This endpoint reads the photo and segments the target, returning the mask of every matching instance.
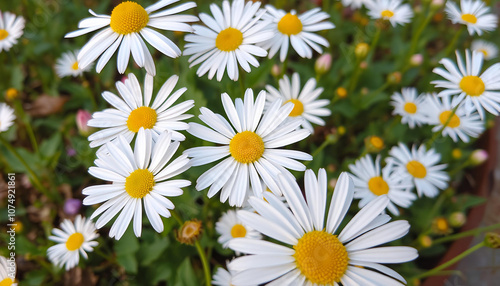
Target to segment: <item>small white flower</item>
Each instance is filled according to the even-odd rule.
[[[401,25],[408,23],[410,23],[413,16],[413,12],[409,4],[402,4],[402,0],[372,0],[374,1],[369,1],[365,4],[368,9],[368,14],[374,19],[379,19],[388,20],[392,26]]]
[[[497,57],[498,53],[498,49],[496,45],[493,43],[482,40],[473,40],[471,44],[471,50],[474,51],[483,53],[484,58],[485,60],[489,60]]]
[[[261,237],[260,233],[249,227],[242,222],[236,215],[236,211],[232,210],[228,210],[227,212],[223,214],[215,226],[217,232],[220,236],[217,241],[226,249],[230,240],[234,238],[243,237],[256,239],[260,239]]]
[[[0,132],[3,132],[8,130],[10,126],[12,126],[16,117],[14,113],[14,109],[13,109],[8,105],[5,103],[0,103]]]
[[[427,113],[425,113],[426,107],[426,98],[424,94],[418,95],[416,88],[403,88],[401,92],[402,93],[396,92],[391,96],[392,100],[390,104],[394,107],[393,115],[398,115],[402,116],[401,122],[408,125],[412,129],[416,126],[420,126],[427,123],[428,121]]]
[[[99,236],[96,232],[96,228],[93,222],[89,219],[84,218],[78,215],[73,224],[70,220],[66,219],[61,223],[61,229],[55,228],[51,232],[55,235],[48,238],[58,244],[50,247],[47,251],[48,258],[57,266],[60,267],[65,266],[66,271],[78,265],[80,256],[80,253],[86,260],[88,257],[86,252],[92,252],[94,247],[98,246],[98,241],[92,241]]]
[[[434,68],[433,72],[443,77],[446,80],[437,80],[430,82],[438,87],[445,88],[445,90],[439,92],[438,96],[451,96],[458,95],[458,101],[460,101],[465,97],[464,105],[467,115],[477,110],[482,120],[485,118],[484,109],[495,115],[499,115],[500,109],[500,62],[491,66],[481,74],[481,69],[483,62],[483,53],[472,51],[472,58],[469,50],[465,51],[466,58],[465,65],[461,56],[458,51],[456,52],[457,60],[457,64],[453,63],[450,59],[444,58],[439,62],[446,68]]]
[[[227,270],[221,267],[218,267],[215,274],[213,276],[212,284],[218,286],[235,286],[232,282],[232,277],[234,276],[236,272],[231,270]],[[250,279],[250,281],[245,281],[250,283],[247,283],[244,285],[251,286],[259,286],[256,284],[252,284]],[[228,262],[225,263],[228,264]]]
[[[483,31],[491,31],[496,30],[498,18],[493,14],[489,13],[490,9],[482,0],[460,0],[460,8],[452,1],[447,1],[445,10],[448,15],[448,18],[454,23],[458,23],[466,25],[470,35],[479,34],[477,35],[482,35]]]
[[[96,67],[98,74],[102,70],[114,53],[118,50],[117,65],[119,73],[123,74],[129,62],[130,53],[139,67],[144,67],[149,74],[155,75],[156,71],[154,61],[144,41],[145,40],[156,49],[171,58],[175,58],[181,56],[181,51],[170,39],[153,29],[187,32],[192,32],[192,27],[185,22],[197,22],[198,18],[191,15],[175,15],[181,12],[196,7],[195,2],[189,2],[161,11],[157,11],[176,1],[162,0],[145,8],[133,1],[123,1],[114,8],[110,16],[106,15],[99,15],[89,9],[89,11],[94,17],[84,19],[79,22],[79,30],[66,34],[65,38],[72,38],[98,30],[102,30],[92,37],[80,51],[77,58],[80,68],[84,69],[99,57]]]
[[[477,113],[467,114],[462,103],[451,117],[454,108],[459,104],[458,98],[456,97],[451,101],[449,96],[445,96],[441,97],[441,101],[436,95],[428,95],[428,106],[426,111],[428,114],[430,125],[435,125],[432,131],[435,132],[440,131],[449,119],[447,126],[443,129],[442,134],[444,136],[450,136],[454,142],[457,142],[459,137],[465,143],[469,142],[469,137],[477,138],[484,130],[484,124]]]
[[[0,52],[4,51],[2,50],[8,51],[12,46],[16,44],[18,39],[22,36],[25,25],[25,19],[21,16],[17,16],[9,12],[2,12],[0,9]]]
[[[268,58],[272,58],[280,49],[280,60],[283,62],[286,58],[290,43],[295,51],[303,58],[312,58],[313,53],[312,49],[321,54],[323,51],[320,45],[329,47],[328,41],[324,38],[314,33],[318,31],[332,29],[336,26],[332,22],[324,21],[330,17],[328,13],[322,12],[320,8],[316,8],[297,15],[295,9],[288,13],[283,10],[279,10],[270,5],[265,5],[268,13],[262,17],[271,22],[267,28],[273,33],[273,37],[265,41],[260,44],[264,49],[269,50]]]
[[[4,286],[17,286],[18,284],[19,283],[14,283],[15,279],[16,270],[17,266],[16,267],[15,261],[9,260],[2,256],[0,256],[0,285]]]
[[[63,54],[57,61],[55,66],[56,72],[60,78],[70,76],[76,77],[82,75],[84,71],[85,73],[91,69],[91,65],[89,65],[83,69],[79,67],[78,61],[76,55],[78,54],[78,50],[73,52],[70,51]]]
[[[368,2],[372,0],[342,0],[342,5],[345,7],[349,7],[353,9],[359,9],[363,7],[364,4],[366,6],[367,1]]]
[[[292,77],[292,82],[286,75],[281,79],[279,81],[279,91],[270,85],[266,85],[266,88],[269,93],[266,104],[267,109],[277,99],[281,99],[284,104],[290,102],[294,104],[294,108],[289,115],[289,118],[302,118],[304,119],[302,127],[308,129],[312,134],[314,130],[311,122],[321,126],[325,125],[325,121],[318,116],[329,116],[331,113],[330,109],[323,108],[331,102],[326,99],[317,99],[323,91],[323,88],[316,88],[316,80],[312,78],[308,80],[301,91],[300,80],[298,73],[294,73]]]
[[[439,193],[439,189],[443,190],[448,186],[449,176],[444,170],[447,165],[445,164],[438,165],[441,159],[441,155],[433,149],[427,151],[424,145],[421,146],[417,149],[414,145],[410,153],[410,151],[407,146],[401,143],[397,146],[394,146],[389,153],[392,157],[387,158],[386,161],[389,164],[395,164],[395,173],[404,178],[411,178],[419,196],[435,197]]]

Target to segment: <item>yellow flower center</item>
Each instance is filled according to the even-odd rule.
[[[0,286],[9,286],[13,284],[13,282],[11,278],[7,277],[0,282]]]
[[[384,147],[384,143],[383,139],[377,136],[371,136],[369,140],[370,144],[374,147],[378,149],[382,149]]]
[[[290,113],[289,116],[293,117],[300,116],[304,111],[304,107],[302,103],[298,100],[296,99],[292,99],[287,101],[283,104],[289,103],[287,102],[292,102],[294,105],[294,107]]]
[[[471,14],[463,14],[461,17],[463,21],[473,24],[475,24],[477,21],[477,19],[475,15]]]
[[[9,33],[4,29],[0,29],[0,40],[4,40],[7,36],[8,38]]]
[[[126,179],[125,185],[125,189],[128,194],[129,195],[134,198],[142,198],[146,196],[153,188],[155,184],[154,175],[147,169],[137,169],[129,175]]]
[[[231,139],[229,146],[229,150],[233,158],[237,161],[241,163],[252,163],[258,160],[263,154],[265,149],[263,140],[260,136],[253,132],[249,131],[244,131],[237,134]]]
[[[438,230],[443,232],[447,231],[449,227],[448,224],[447,220],[443,218],[440,218],[436,219],[436,226]]]
[[[298,34],[302,31],[303,27],[302,23],[299,18],[295,15],[289,13],[284,16],[281,19],[278,23],[278,29],[281,33],[289,36]]]
[[[404,107],[404,111],[411,114],[415,114],[417,110],[417,108],[416,104],[415,104],[411,102],[406,102],[408,103],[405,103]]]
[[[149,107],[143,106],[132,111],[129,116],[127,120],[127,125],[129,130],[136,133],[142,127],[145,129],[152,129],[157,121],[157,114],[155,110]]]
[[[459,84],[459,86],[462,90],[464,92],[468,95],[471,96],[478,96],[482,95],[485,90],[485,85],[482,79],[476,76],[464,76],[461,80]]]
[[[454,113],[446,127],[455,128],[460,126],[460,121],[459,117],[455,114]],[[443,111],[439,116],[440,123],[444,125],[449,119],[452,113],[452,111]]]
[[[394,13],[392,11],[388,10],[385,10],[381,12],[381,16],[384,18],[390,18],[394,16]]]
[[[372,177],[368,182],[368,186],[370,191],[374,194],[378,196],[386,194],[389,192],[389,187],[385,180],[380,176],[376,176],[378,177]]]
[[[19,94],[18,90],[14,88],[10,88],[6,91],[5,95],[8,100],[12,100],[16,98]]]
[[[295,250],[295,254],[293,255],[296,260],[297,267],[306,278],[312,283],[319,284],[329,285],[339,281],[344,274],[348,266],[348,254],[344,245],[338,240],[337,236],[323,231],[312,231],[305,234],[298,241],[297,245],[293,246]]]
[[[229,27],[229,28],[223,30],[217,35],[216,42],[216,46],[219,50],[227,52],[233,51],[235,50],[242,44],[243,40],[243,35],[241,31],[237,29]]]
[[[424,165],[421,163],[415,160],[411,160],[413,161],[408,162],[406,166],[407,170],[413,177],[418,178],[422,178],[426,177],[427,171]]]
[[[66,248],[70,251],[74,251],[80,248],[84,241],[84,236],[80,233],[76,232],[78,233],[73,233],[73,234],[69,236],[68,240],[66,242]]]
[[[238,238],[245,237],[246,235],[247,230],[246,229],[242,224],[236,224],[232,227],[231,232],[231,236],[234,238]]]
[[[140,5],[134,2],[130,1],[126,1],[116,6],[113,10],[111,14],[111,19],[110,26],[114,32],[124,35],[132,33],[141,31],[146,26],[149,21],[149,16],[146,10]]]
[[[481,54],[482,52],[484,56],[487,57],[488,55],[488,54],[487,50],[483,49],[478,49],[477,51],[481,52]]]
[[[339,88],[338,87],[336,91],[337,95],[341,98],[343,98],[347,97],[347,91],[344,87],[340,87]]]
[[[76,71],[77,70],[79,69],[79,66],[77,61],[75,61],[71,67],[71,69]]]

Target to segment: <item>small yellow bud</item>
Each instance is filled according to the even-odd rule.
[[[454,148],[452,151],[452,157],[457,160],[461,158],[462,157],[462,153],[461,149],[457,148]]]
[[[447,219],[443,217],[436,217],[432,222],[432,226],[431,228],[433,233],[440,235],[444,235],[448,234],[452,232],[452,230]]]
[[[422,247],[427,248],[433,245],[433,241],[431,237],[427,235],[424,235],[419,237],[419,242]]]
[[[367,151],[371,153],[377,153],[381,151],[385,146],[384,141],[381,137],[377,136],[368,136],[370,137],[366,137],[364,141]]]
[[[346,128],[343,126],[339,126],[337,129],[337,133],[341,136],[345,134],[346,132]]]
[[[17,98],[19,94],[19,91],[17,89],[13,88],[10,88],[6,90],[5,95],[6,100],[11,101]]]
[[[491,232],[487,232],[484,241],[485,242],[485,246],[496,249],[500,248],[500,235],[496,233]]]
[[[347,90],[343,87],[338,87],[336,90],[336,94],[337,94],[339,98],[343,98],[347,97],[348,93],[347,95]]]
[[[387,78],[388,83],[393,84],[398,84],[400,83],[402,78],[402,74],[400,72],[396,71],[388,75]]]
[[[356,57],[361,58],[362,58],[366,57],[369,51],[370,46],[366,43],[360,43],[356,45],[355,49],[355,53]]]

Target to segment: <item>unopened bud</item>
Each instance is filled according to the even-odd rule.
[[[500,248],[500,235],[496,233],[492,232],[487,232],[484,241],[485,242],[485,246],[496,249]]]
[[[329,71],[331,67],[332,62],[332,58],[331,54],[328,53],[321,56],[316,60],[315,65],[315,70],[317,74],[322,75]]]
[[[191,245],[195,243],[199,238],[201,234],[202,230],[202,224],[200,220],[194,219],[193,220],[187,221],[185,222],[179,230],[175,232],[175,235],[178,241],[184,244],[188,244]]]
[[[387,81],[391,84],[398,84],[400,83],[402,78],[402,74],[399,72],[397,71],[392,73],[387,76]]]
[[[271,72],[272,76],[277,77],[279,77],[281,75],[281,71],[280,67],[276,64],[275,63],[272,67]]]
[[[337,94],[339,98],[343,98],[347,97],[348,93],[347,95],[347,90],[343,87],[338,87],[336,90],[336,94]]]
[[[420,66],[422,64],[423,60],[423,56],[420,54],[415,54],[411,56],[410,61],[410,65],[415,66]]]
[[[449,217],[449,222],[452,227],[456,227],[456,228],[460,227],[464,225],[466,221],[466,217],[464,213],[462,212],[453,212]]]
[[[368,63],[365,61],[363,61],[361,62],[359,67],[364,70],[368,68]]]
[[[366,43],[360,43],[356,45],[355,49],[355,53],[356,57],[361,58],[362,58],[366,57],[369,51],[370,46]]]
[[[366,137],[364,141],[365,145],[366,148],[369,153],[377,153],[381,151],[384,147],[384,141],[381,137],[375,136],[368,136],[370,137]]]
[[[470,154],[469,161],[471,166],[477,166],[483,164],[488,158],[488,152],[482,149],[477,149]]]
[[[438,8],[439,8],[444,5],[445,0],[432,0],[431,3],[431,7],[435,9]]]
[[[462,153],[461,149],[457,148],[454,148],[452,151],[452,157],[456,160],[460,159],[462,157]]]
[[[78,110],[76,117],[76,122],[79,132],[82,136],[88,136],[93,130],[93,128],[92,128],[87,125],[88,121],[92,118],[91,114],[88,111],[84,110]]]
[[[82,205],[82,204],[81,200],[72,198],[68,199],[64,202],[64,204],[63,209],[64,213],[71,216],[74,215],[78,214]]]
[[[419,242],[422,247],[427,248],[433,245],[433,241],[431,237],[427,235],[424,235],[419,238]]]
[[[11,101],[17,98],[19,94],[19,91],[17,89],[13,88],[8,88],[5,93],[5,97],[7,101]]]

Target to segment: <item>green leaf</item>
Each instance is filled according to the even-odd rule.
[[[124,268],[126,272],[132,274],[136,274],[138,271],[138,265],[137,260],[135,255],[131,253],[127,254],[122,254],[117,256],[117,260],[120,265]]]
[[[139,245],[137,237],[134,235],[132,229],[129,227],[120,240],[116,241],[114,245],[114,249],[116,253],[119,257],[121,255],[134,254],[139,250]]]
[[[177,271],[176,281],[174,285],[175,286],[196,285],[200,285],[200,284],[192,267],[189,257],[182,262]]]
[[[56,152],[60,150],[62,141],[62,137],[61,133],[54,133],[50,138],[42,142],[39,149],[40,153],[44,158],[49,159],[56,155]]]
[[[138,254],[139,255],[139,259],[141,266],[148,266],[159,257],[168,246],[169,246],[170,242],[167,237],[160,238],[158,235],[156,235],[153,242],[149,243],[144,243],[141,245],[141,249]]]

